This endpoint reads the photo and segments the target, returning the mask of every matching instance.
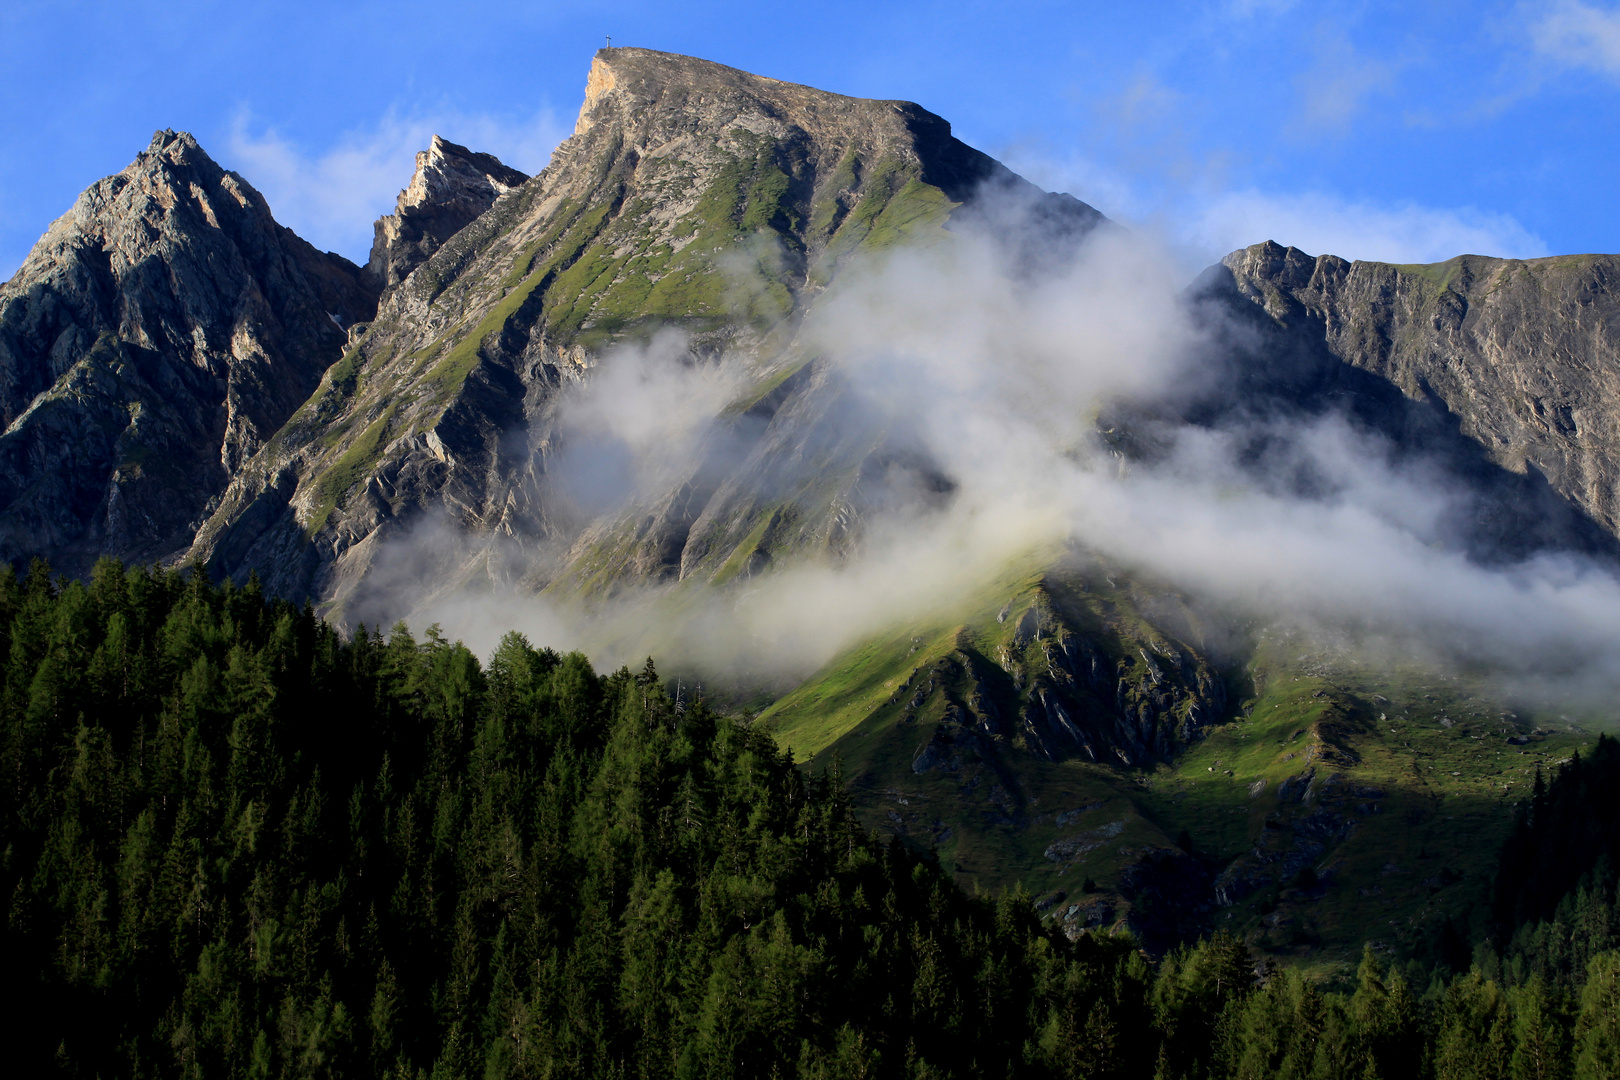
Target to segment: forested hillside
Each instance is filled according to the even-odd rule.
[[[55,579],[38,563],[24,581],[0,571],[4,800],[0,839],[5,967],[12,1004],[2,1014],[9,1069],[26,1076],[511,1076],[1614,1077],[1620,1067],[1620,952],[1601,952],[1562,979],[1541,978],[1521,960],[1501,986],[1494,952],[1481,948],[1482,968],[1420,988],[1368,952],[1355,987],[1337,994],[1256,963],[1241,943],[1223,934],[1155,960],[1124,936],[1061,936],[1018,894],[969,898],[926,857],[876,840],[854,822],[837,773],[804,777],[759,729],[666,693],[653,667],[598,676],[582,655],[560,656],[510,634],[486,665],[436,632],[339,635],[307,611],[195,574],[127,569],[103,560],[86,583]],[[1534,845],[1537,809],[1515,842]]]

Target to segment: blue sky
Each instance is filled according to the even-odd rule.
[[[321,246],[363,261],[375,219],[410,177],[412,155],[434,131],[534,172],[573,124],[591,54],[610,33],[615,43],[678,51],[843,94],[915,100],[952,121],[958,135],[1049,187],[1070,191],[1115,217],[1164,234],[1191,266],[1267,237],[1317,252],[1404,261],[1440,259],[1463,252],[1520,256],[1620,249],[1620,202],[1615,196],[1620,115],[1620,11],[1610,2],[1305,3],[1282,0],[1118,3],[722,3],[294,3],[8,1],[0,9],[0,278],[11,273],[43,230],[92,181],[123,168],[161,126],[191,130],[213,156],[264,191],[279,219]]]

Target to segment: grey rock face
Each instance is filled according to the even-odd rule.
[[[1544,548],[1575,548],[1616,556],[1620,517],[1620,256],[1585,255],[1519,261],[1465,255],[1440,264],[1400,266],[1310,255],[1269,242],[1232,253],[1199,284],[1256,329],[1259,346],[1233,346],[1243,365],[1222,408],[1243,400],[1253,411],[1336,407],[1388,437],[1400,456],[1435,462],[1467,484],[1453,532],[1478,555],[1516,557]]]
[[[416,170],[408,187],[398,196],[395,213],[381,218],[375,223],[375,239],[365,272],[370,283],[380,290],[394,287],[444,243],[491,206],[498,197],[524,184],[528,175],[508,167],[491,155],[475,152],[434,135],[429,149],[416,154]]]
[[[0,559],[46,555],[59,570],[81,571],[101,553],[142,561],[182,552],[229,478],[286,421],[341,352],[348,324],[371,317],[376,297],[347,260],[317,250],[275,222],[262,196],[240,177],[215,165],[189,134],[161,131],[127,169],[94,185],[47,232],[0,293]]]

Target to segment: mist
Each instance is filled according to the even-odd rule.
[[[399,596],[399,610],[417,627],[433,621],[486,656],[507,629],[559,650],[582,648],[599,664],[637,663],[651,653],[667,671],[784,689],[867,637],[929,626],[1022,561],[1090,552],[1256,625],[1289,626],[1443,669],[1487,670],[1506,695],[1593,704],[1620,691],[1620,583],[1609,565],[1569,552],[1481,564],[1446,532],[1460,488],[1439,464],[1398,455],[1378,436],[1333,413],[1197,425],[1173,421],[1175,404],[1218,389],[1246,335],[1180,286],[1173,247],[1148,235],[1104,226],[1033,281],[1002,242],[968,225],[948,242],[847,271],[810,308],[788,353],[815,358],[815,392],[836,403],[837,422],[911,451],[948,481],[947,490],[898,487],[868,504],[848,552],[791,559],[717,589],[695,579],[627,589],[589,602],[539,591],[579,537],[636,513],[702,467],[735,473],[757,435],[724,414],[769,372],[773,359],[741,353],[702,358],[673,333],[610,353],[561,404],[548,475],[577,532],[532,560],[525,573],[449,595]],[[408,565],[425,551],[488,543],[437,520],[392,543],[381,565]],[[1152,454],[1127,454],[1099,433],[1113,414],[1160,417],[1135,433],[1152,438]],[[1257,459],[1251,451],[1258,437],[1284,449]]]

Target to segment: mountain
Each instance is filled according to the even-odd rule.
[[[1088,558],[1016,566],[966,604],[911,621],[846,651],[770,706],[759,719],[814,770],[839,765],[863,822],[937,856],[966,886],[990,893],[1017,886],[1069,932],[1125,924],[1154,950],[1221,927],[1262,953],[1347,976],[1364,943],[1433,962],[1443,925],[1482,926],[1497,856],[1533,778],[1591,744],[1588,732],[1553,708],[1510,708],[1489,680],[1442,671],[1417,661],[1368,664],[1308,632],[1233,619],[1131,567]]]
[[[1102,217],[1075,199],[1041,192],[951,136],[948,123],[913,104],[848,98],[649,49],[616,48],[596,54],[576,129],[544,170],[450,239],[390,293],[368,329],[291,421],[238,477],[197,538],[190,555],[227,574],[257,570],[279,593],[314,596],[343,619],[375,619],[398,600],[399,580],[386,574],[382,601],[367,599],[385,542],[428,516],[447,521],[472,541],[423,572],[433,581],[595,585],[707,574],[772,550],[836,545],[865,463],[877,470],[881,446],[838,446],[834,462],[805,448],[823,435],[836,385],[787,353],[796,325],[842,267],[867,252],[936,240],[987,184],[1025,200],[1055,233],[1081,235]],[[561,390],[580,381],[606,350],[673,328],[688,334],[691,355],[744,351],[759,359],[758,391],[738,406],[728,459],[670,479],[662,498],[625,519],[600,520],[576,507],[549,467],[560,445],[555,407]],[[761,473],[790,492],[791,515],[755,503]]]
[[[377,296],[356,267],[334,254],[323,254],[275,222],[263,197],[243,178],[216,165],[188,134],[162,130],[127,169],[90,187],[38,242],[18,272],[0,288],[0,556],[15,560],[45,554],[58,569],[82,573],[99,554],[146,562],[181,555],[233,476],[307,398],[342,348],[349,325],[371,317]]]
[[[867,824],[935,851],[962,879],[988,891],[1019,884],[1071,930],[1123,921],[1154,946],[1223,926],[1270,954],[1343,972],[1365,941],[1432,958],[1443,925],[1477,925],[1513,807],[1535,775],[1583,748],[1591,737],[1560,707],[1511,698],[1476,665],[1450,669],[1410,656],[1361,657],[1343,633],[1240,610],[1168,585],[1142,566],[1083,552],[1013,568],[970,600],[863,642],[772,703],[761,719],[816,768],[839,758]],[[1517,262],[1469,256],[1428,267],[1352,262],[1265,243],[1234,253],[1199,279],[1187,294],[1215,348],[1204,375],[1103,414],[1098,428],[1124,464],[1152,465],[1173,434],[1191,427],[1238,437],[1255,482],[1281,486],[1305,505],[1324,495],[1319,477],[1292,475],[1295,451],[1326,417],[1377,441],[1396,477],[1422,477],[1437,520],[1431,543],[1489,567],[1548,553],[1577,553],[1613,570],[1617,548],[1608,481],[1617,463],[1606,417],[1615,376],[1613,258],[1593,255]]]
[[[1205,596],[1127,553],[1031,535],[991,567],[922,550],[922,538],[959,505],[967,470],[1008,443],[1063,443],[1038,463],[1101,462],[1109,476],[1153,475],[1189,432],[1236,446],[1227,486],[1276,489],[1304,508],[1328,504],[1332,483],[1296,465],[1329,420],[1386,453],[1391,476],[1423,476],[1433,521],[1421,544],[1490,568],[1560,552],[1601,568],[1620,556],[1613,478],[1613,259],[1597,255],[1525,262],[1468,256],[1432,267],[1353,263],[1265,244],[1232,254],[1171,304],[1149,301],[1112,224],[1079,199],[1041,191],[953,137],[947,122],[912,103],[853,99],[651,49],[599,51],[574,133],[535,177],[435,136],[361,267],[316,251],[280,226],[247,182],[215,165],[188,135],[162,132],[129,169],[90,188],[0,292],[0,553],[83,574],[96,556],[192,563],[316,610],[343,629],[423,614],[454,598],[481,623],[535,600],[609,623],[600,657],[657,654],[666,673],[707,682],[710,699],[746,712],[812,767],[841,768],[861,817],[986,893],[1022,884],[1064,930],[1125,924],[1156,950],[1223,926],[1274,957],[1343,966],[1370,940],[1421,955],[1449,919],[1465,926],[1530,774],[1590,741],[1564,705],[1513,701],[1487,671],[1356,652],[1351,632]],[[923,386],[963,375],[934,354],[925,379],[835,356],[818,330],[862,297],[886,305],[871,270],[892,259],[914,271],[908,289],[940,287],[924,270],[973,267],[926,311],[991,310],[975,361],[1034,412],[1062,413],[1052,427],[945,412]],[[1021,350],[1053,350],[1070,367],[1110,328],[1108,307],[1144,325],[1187,324],[1201,365],[1086,407],[1013,363]],[[747,598],[794,579],[773,619],[787,628],[844,622],[839,640],[779,669],[705,671],[694,643],[723,625]],[[880,597],[901,576],[914,588],[879,619],[845,612],[866,598],[820,589],[882,546],[890,561],[851,580]],[[1114,283],[1104,306],[1074,306],[1080,263]],[[1031,294],[1066,314],[1033,338],[1017,336]],[[642,441],[634,455],[581,420],[583,402]],[[1111,368],[1150,367],[1151,335],[1108,353]]]

